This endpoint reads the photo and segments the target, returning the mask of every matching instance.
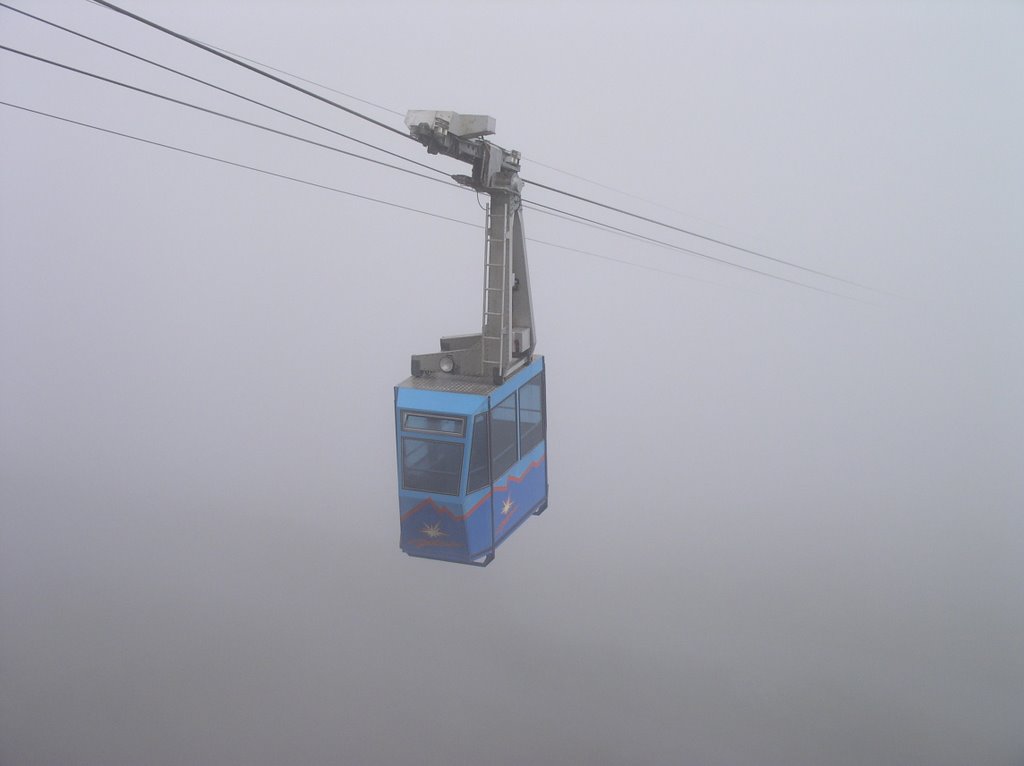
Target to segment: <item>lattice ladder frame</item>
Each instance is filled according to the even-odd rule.
[[[510,210],[510,200],[508,195],[492,194],[492,200],[486,209],[485,256],[482,331],[482,361],[485,366],[495,365],[501,375],[507,372],[510,362],[512,307],[512,228],[514,212]]]

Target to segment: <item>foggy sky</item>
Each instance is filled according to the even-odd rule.
[[[393,109],[448,109],[497,117],[497,143],[523,151],[523,175],[876,289],[864,289],[629,220],[528,187],[527,197],[841,295],[824,293],[526,211],[527,236],[648,267],[640,268],[534,242],[529,247],[538,340],[547,365],[550,510],[521,527],[485,570],[407,558],[399,551],[392,387],[408,374],[409,354],[436,350],[437,338],[478,328],[482,236],[478,230],[0,108],[0,764],[392,764],[1007,765],[1024,763],[1024,405],[1024,264],[1024,8],[1018,3],[175,3],[123,0],[130,8],[195,37]],[[0,53],[1,100],[479,224],[484,218],[471,196]],[[15,0],[19,7],[456,174],[462,167],[86,2]],[[0,37],[6,44],[348,149],[343,140],[154,70],[0,8]],[[329,92],[329,96],[400,128],[400,116]]]

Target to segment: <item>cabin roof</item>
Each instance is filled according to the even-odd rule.
[[[402,388],[430,391],[438,391],[487,396],[499,387],[483,378],[446,374],[425,373],[419,376],[411,376],[398,385]]]

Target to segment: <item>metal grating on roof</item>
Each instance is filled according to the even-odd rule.
[[[440,391],[487,396],[498,387],[493,384],[479,378],[446,374],[425,373],[420,376],[413,376],[408,378],[400,384],[400,387],[421,390]]]

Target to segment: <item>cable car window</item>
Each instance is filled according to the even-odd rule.
[[[451,495],[458,495],[460,489],[464,447],[462,443],[404,437],[403,441],[403,485],[405,489]]]
[[[403,412],[403,430],[428,432],[456,436],[463,436],[465,431],[465,419],[461,417],[436,415],[424,413]]]
[[[544,434],[544,426],[542,392],[542,374],[538,374],[530,381],[522,386],[519,392],[519,426],[521,453],[525,454],[542,441]]]
[[[472,443],[470,449],[470,460],[467,492],[472,492],[476,491],[487,485],[490,479],[488,456],[489,452],[489,421],[487,413],[476,415],[473,424]]]
[[[492,475],[495,480],[508,469],[518,458],[516,414],[516,405],[515,392],[492,409]]]

